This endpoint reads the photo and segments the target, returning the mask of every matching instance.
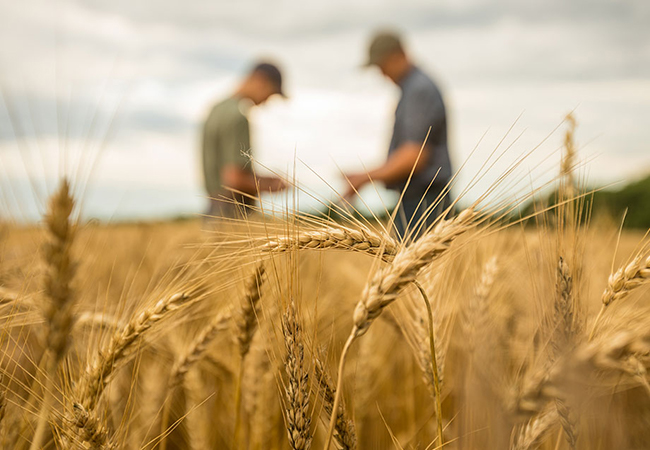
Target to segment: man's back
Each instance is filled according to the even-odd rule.
[[[418,197],[422,195],[435,176],[437,184],[446,184],[452,175],[447,140],[447,124],[445,107],[441,93],[433,81],[417,67],[413,67],[399,84],[402,94],[395,113],[395,124],[389,150],[389,154],[397,149],[406,142],[414,142],[421,145],[426,140],[426,146],[424,151],[428,152],[425,167],[413,175],[406,195]],[[401,191],[406,185],[406,180],[387,187]]]
[[[215,105],[209,114],[204,126],[202,149],[204,176],[205,187],[210,196],[217,197],[223,190],[222,186],[221,171],[226,165],[232,164],[242,169],[246,167],[249,161],[244,152],[250,151],[250,144],[249,123],[247,118],[240,108],[240,100],[236,97],[230,97]]]

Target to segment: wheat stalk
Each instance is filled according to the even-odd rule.
[[[3,387],[1,385],[4,380],[4,376],[0,373],[0,436],[2,436],[4,431],[5,426],[4,421],[6,413],[7,402],[6,397],[6,389]]]

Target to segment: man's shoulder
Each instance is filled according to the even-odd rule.
[[[440,96],[439,88],[431,77],[423,71],[417,67],[414,67],[414,72],[410,78],[409,82],[404,87],[404,94],[419,96],[425,95]]]
[[[240,104],[240,100],[234,97],[229,97],[224,99],[213,106],[208,117],[213,120],[226,121],[231,123],[234,122],[248,120]]]

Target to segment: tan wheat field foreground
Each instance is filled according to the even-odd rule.
[[[111,226],[77,222],[77,204],[66,181],[52,196],[41,227],[2,226],[0,234],[0,277],[1,339],[0,440],[5,449],[73,448],[176,449],[435,449],[650,449],[650,387],[646,370],[650,362],[650,301],[645,283],[650,277],[647,241],[642,233],[620,233],[616,222],[587,220],[569,168],[565,163],[560,176],[559,207],[541,211],[524,223],[505,225],[496,214],[478,204],[451,212],[417,238],[402,240],[387,232],[384,223],[296,218],[273,220],[254,214],[247,220],[206,225],[198,220],[188,222]]]

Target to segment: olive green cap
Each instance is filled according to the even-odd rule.
[[[367,66],[377,65],[382,62],[382,60],[394,52],[399,51],[403,51],[403,47],[399,35],[393,32],[378,32],[373,38],[370,45],[368,55],[368,59],[364,66],[369,67]]]

